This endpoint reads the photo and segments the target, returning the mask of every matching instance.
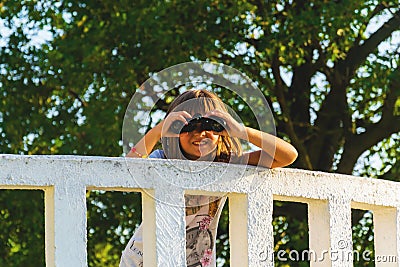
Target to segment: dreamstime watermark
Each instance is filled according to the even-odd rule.
[[[260,262],[273,261],[275,259],[280,262],[289,262],[287,261],[296,262],[308,261],[311,262],[322,262],[326,261],[337,262],[359,262],[361,261],[366,262],[370,262],[372,261],[380,263],[395,263],[400,262],[398,256],[394,255],[374,255],[373,251],[369,250],[360,251],[348,249],[347,246],[342,245],[347,243],[346,241],[340,240],[338,243],[338,249],[322,250],[318,251],[312,250],[286,250],[268,251],[264,251],[259,254],[259,258]]]

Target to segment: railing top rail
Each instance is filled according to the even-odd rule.
[[[393,207],[400,207],[400,183],[391,181],[359,177],[349,175],[284,168],[272,170],[248,166],[217,163],[153,159],[135,159],[119,157],[36,155],[31,156],[4,154],[0,156],[0,189],[6,189],[39,188],[64,183],[72,183],[84,186],[89,189],[102,188],[109,190],[131,190],[147,188],[158,188],[167,185],[194,193],[209,193],[228,192],[247,193],[257,190],[259,183],[268,183],[276,199],[287,200],[298,198],[313,199],[327,200],[339,195],[354,202]]]

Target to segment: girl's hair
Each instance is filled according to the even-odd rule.
[[[213,110],[219,110],[224,112],[228,112],[226,106],[219,97],[213,93],[206,90],[196,89],[191,89],[178,96],[170,105],[167,111],[166,116],[173,111],[185,111],[193,115],[197,113],[201,115]],[[242,148],[239,139],[220,135],[218,141],[215,155],[212,155],[209,160],[220,162],[229,162],[232,157],[236,157],[242,155]],[[179,137],[163,137],[161,141],[164,148],[166,157],[172,159],[186,159],[182,152],[179,142]]]

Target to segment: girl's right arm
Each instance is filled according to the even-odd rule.
[[[159,123],[153,128],[150,129],[145,135],[134,147],[134,149],[130,150],[126,157],[129,157],[140,158],[142,154],[143,155],[147,156],[149,154],[160,139],[161,138],[161,134],[164,122],[164,120]]]
[[[178,120],[184,122],[182,123],[187,124],[186,119],[191,118],[191,115],[185,111],[178,111],[176,112],[172,112],[163,120],[154,127],[150,129],[140,141],[131,149],[127,155],[127,157],[131,157],[138,158],[148,155],[152,151],[154,147],[161,138],[162,137],[177,137],[178,135],[170,132],[169,130],[173,122]]]

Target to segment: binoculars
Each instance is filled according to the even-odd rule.
[[[226,127],[226,122],[222,118],[216,117],[207,117],[197,116],[195,115],[194,117],[190,119],[186,119],[188,123],[186,126],[182,121],[176,121],[172,123],[171,127],[171,131],[177,134],[184,132],[191,132],[199,128],[202,131],[209,131],[222,132]]]

